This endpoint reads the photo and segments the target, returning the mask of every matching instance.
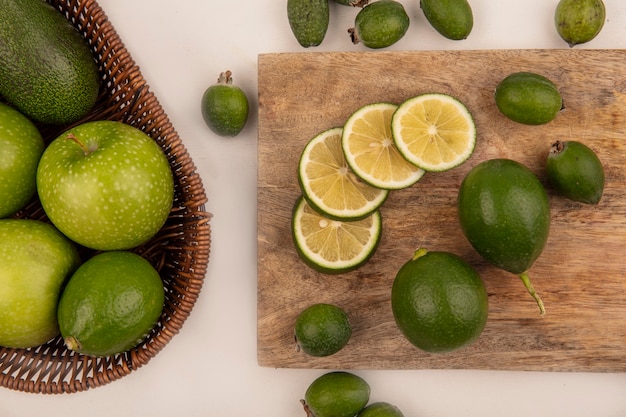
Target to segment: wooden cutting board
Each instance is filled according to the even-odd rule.
[[[519,50],[263,54],[258,57],[259,104],[258,171],[258,361],[261,366],[294,368],[391,369],[450,368],[481,369],[622,372],[626,370],[626,50]],[[411,188],[391,192],[381,210],[384,230],[380,246],[370,262],[355,272],[334,276],[317,273],[300,261],[292,243],[290,224],[292,206],[300,193],[295,172],[300,154],[308,140],[325,129],[342,125],[350,114],[364,104],[382,101],[397,103],[426,91],[451,94],[465,103],[474,116],[478,131],[475,153],[464,165],[445,173],[429,174]],[[455,203],[459,185],[467,172],[481,160],[499,157],[512,158],[528,166],[546,186],[551,198],[552,222],[548,245],[531,270],[531,280],[547,306],[543,317],[517,277],[485,263],[473,250],[460,231]],[[470,346],[449,354],[427,354],[408,344],[395,325],[390,306],[390,287],[397,271],[418,247],[455,252],[476,268],[488,288],[490,307],[488,324],[480,338]],[[599,206],[589,206],[571,202],[554,194],[545,180],[544,165],[549,146],[556,140],[579,140],[596,151],[606,170],[606,188]],[[508,74],[521,70],[538,72],[554,81],[562,93],[565,107],[553,122],[542,126],[525,126],[508,120],[498,112],[493,97],[495,86]],[[325,358],[314,358],[296,350],[293,337],[294,320],[299,312],[316,301],[334,303],[346,309],[353,327],[353,337],[343,351]]]

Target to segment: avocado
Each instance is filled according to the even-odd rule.
[[[98,68],[90,48],[75,27],[54,7],[42,0],[0,0],[0,95],[8,102],[33,121],[42,123],[60,125],[74,122],[82,118],[95,104],[99,90],[99,79]]]

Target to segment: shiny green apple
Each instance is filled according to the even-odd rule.
[[[59,334],[59,328],[57,320],[57,308],[62,287],[72,273],[76,270],[80,261],[78,253],[73,243],[64,236],[50,224],[28,219],[1,219],[0,224],[0,346],[14,348],[27,348],[41,345]]]
[[[159,145],[150,137],[140,130],[124,123],[102,120],[84,123],[65,132],[51,143],[44,152],[37,171],[37,187],[42,207],[53,224],[68,237],[83,246],[98,250],[123,250],[137,247],[154,237],[167,220],[173,203],[174,193],[173,175],[167,157]]]
[[[38,129],[28,118],[7,104],[0,103],[0,218],[10,217],[28,204],[36,193],[36,173],[39,160],[44,150],[44,142]]]

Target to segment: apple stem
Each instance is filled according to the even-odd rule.
[[[530,280],[529,276],[528,271],[526,271],[518,275],[522,281],[528,292],[535,300],[540,310],[540,315],[545,315],[545,309],[544,304],[540,296],[536,292]]]
[[[79,145],[83,151],[83,152],[85,156],[89,155],[90,151],[89,150],[85,145],[85,144],[80,141],[73,133],[68,133],[67,138],[73,141]]]

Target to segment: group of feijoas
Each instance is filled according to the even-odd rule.
[[[138,345],[151,331],[162,314],[165,294],[163,282],[155,267],[132,250],[152,239],[166,223],[174,201],[174,177],[167,157],[159,145],[143,131],[124,123],[105,120],[81,122],[94,108],[101,90],[99,70],[88,43],[60,12],[44,1],[18,0],[4,3],[0,13],[0,177],[0,347],[32,349],[61,335],[68,349],[92,356],[107,356],[126,351]],[[45,126],[56,126],[61,133],[57,138],[44,138],[41,132]],[[45,215],[33,220],[28,214],[39,201]]]
[[[402,2],[397,0],[287,0],[287,17],[292,32],[299,45],[306,48],[318,46],[324,41],[330,22],[332,7],[336,4],[358,8],[354,21],[354,26],[346,29],[353,44],[361,44],[370,49],[386,48],[400,41],[407,33],[411,20]],[[557,33],[571,47],[591,41],[601,32],[606,18],[606,11],[603,0],[560,0],[555,8],[554,17],[554,25]],[[435,31],[447,39],[459,41],[468,38],[474,26],[474,13],[468,0],[414,0],[410,5],[418,5],[425,19]]]
[[[363,266],[377,250],[382,230],[380,209],[390,192],[411,186],[430,172],[442,173],[463,164],[473,153],[478,136],[472,113],[459,99],[443,93],[423,93],[396,104],[382,102],[365,105],[353,112],[342,125],[321,132],[307,142],[300,156],[297,173],[301,193],[294,206],[291,226],[296,252],[306,264],[324,274],[345,273]],[[544,249],[550,229],[550,206],[547,190],[530,169],[513,159],[496,158],[480,161],[467,174],[460,185],[456,202],[460,230],[479,255],[494,266],[519,277],[543,314],[546,308],[529,279],[529,271]],[[398,268],[390,290],[391,307],[396,324],[406,339],[422,351],[433,353],[451,352],[467,346],[480,336],[487,322],[489,303],[483,280],[469,263],[452,253],[418,248],[412,258]],[[603,194],[605,178],[603,165],[594,151],[582,142],[556,140],[546,152],[545,174],[554,192],[574,201],[587,204],[598,204]],[[553,121],[564,107],[559,87],[542,74],[526,71],[511,73],[499,82],[493,94],[494,103],[500,114],[512,123],[542,125]],[[298,314],[294,328],[297,348],[310,356],[329,356],[348,345],[352,333],[348,315],[339,305],[315,303]],[[563,18],[565,6],[559,5],[557,16]],[[365,6],[364,10],[382,1]]]

